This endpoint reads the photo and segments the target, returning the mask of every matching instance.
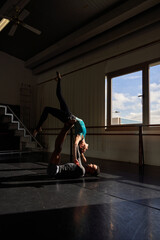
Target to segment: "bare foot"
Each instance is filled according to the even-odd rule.
[[[37,132],[36,128],[33,133],[33,136],[36,137],[38,133],[38,132],[42,132],[42,130],[41,126]]]
[[[36,137],[38,133],[39,132],[35,129],[33,133],[33,136]]]
[[[61,79],[61,75],[57,70],[56,75],[57,73],[57,78],[60,79]]]
[[[61,79],[61,76],[59,72],[56,72],[57,76],[57,77],[53,79],[57,82],[58,82],[58,79]]]

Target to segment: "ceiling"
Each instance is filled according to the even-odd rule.
[[[30,11],[28,15],[23,21],[27,24],[41,31],[41,34],[39,35],[19,25],[13,37],[8,35],[8,34],[13,24],[12,21],[0,32],[0,50],[26,62],[30,64],[33,59],[37,59],[41,54],[43,60],[39,61],[39,64],[48,59],[59,55],[84,43],[89,40],[94,38],[105,32],[105,33],[125,22],[132,21],[130,20],[140,15],[144,14],[157,6],[160,2],[159,0],[113,0],[46,0],[48,1],[40,0],[0,0],[0,21],[4,14],[14,15],[15,6],[21,5],[23,9]],[[34,63],[32,67],[34,67]]]
[[[8,53],[16,57],[25,61],[32,57],[36,54],[62,39],[73,32],[82,27],[102,14],[109,9],[113,8],[117,4],[124,1],[122,0],[85,0],[46,0],[48,1],[40,0],[33,0],[28,3],[25,7],[30,13],[24,21],[28,24],[42,31],[41,35],[37,35],[34,33],[20,26],[18,27],[14,37],[8,36],[8,33],[13,23],[9,23],[0,34],[1,41],[0,50]],[[0,4],[0,7],[4,7],[3,6],[7,1],[2,0]],[[12,0],[9,0],[11,4],[9,5],[12,6]]]

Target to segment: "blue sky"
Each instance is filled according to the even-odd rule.
[[[140,122],[142,122],[142,102],[140,97],[137,97],[142,94],[142,71],[132,73],[128,74],[119,77],[113,78],[112,79],[112,116],[115,117],[119,117],[123,118]],[[115,113],[113,112],[117,111],[120,113]]]
[[[155,66],[150,67],[150,99],[150,107],[151,115],[150,117],[151,123],[159,123],[160,125],[160,64]]]
[[[141,97],[137,97],[142,94],[142,71],[138,71],[133,73],[114,78],[112,78],[112,117],[118,117],[127,119],[137,121],[140,123],[142,122],[142,101]],[[160,65],[155,65],[157,66],[151,66],[150,69],[150,105],[151,119],[151,123],[160,123]],[[117,111],[120,113],[115,113],[115,111]]]

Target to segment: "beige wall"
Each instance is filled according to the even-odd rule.
[[[1,77],[0,82],[1,86],[0,91],[0,102],[8,104],[15,104],[19,105],[20,103],[20,97],[19,90],[22,82],[23,83],[30,84],[32,83],[32,79],[33,77],[31,71],[28,70],[24,68],[24,62],[20,60],[2,52],[0,52],[0,75]]]
[[[32,91],[30,102],[31,100],[31,108],[32,106],[31,113],[31,124],[34,124],[34,120],[33,115],[35,111],[34,107],[36,99],[35,98],[34,86],[36,83],[35,78],[36,80],[36,77],[32,75],[32,72],[24,67],[24,62],[3,52],[0,52],[0,103],[7,104],[16,105],[20,105],[21,98],[20,97],[20,88],[22,83],[26,85],[31,85],[31,93]]]

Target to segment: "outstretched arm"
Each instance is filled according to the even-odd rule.
[[[77,153],[79,146],[78,145],[81,140],[81,136],[79,135],[78,134],[75,138],[74,147],[73,152],[73,156],[74,160],[73,158],[74,162],[77,161]]]
[[[84,153],[81,153],[81,156],[84,163],[88,162],[87,161],[86,157],[85,157]]]

